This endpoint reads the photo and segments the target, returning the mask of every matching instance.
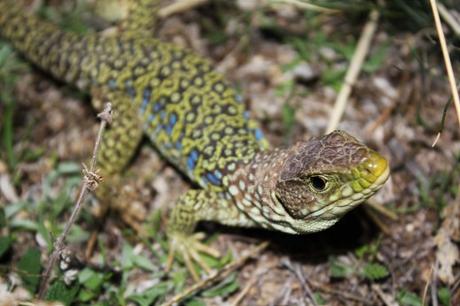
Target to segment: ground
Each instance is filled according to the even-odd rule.
[[[222,260],[207,259],[214,268],[220,268],[260,242],[270,240],[270,247],[214,287],[205,289],[188,299],[186,305],[263,305],[460,305],[460,272],[458,261],[460,206],[458,187],[460,182],[460,134],[443,61],[429,6],[425,1],[415,1],[410,5],[395,0],[385,3],[369,54],[353,90],[339,127],[358,137],[389,159],[392,173],[389,181],[372,200],[373,206],[386,208],[383,212],[366,204],[352,212],[331,229],[307,236],[293,236],[259,230],[232,229],[206,223],[199,228],[212,236],[208,242],[226,254]],[[298,140],[324,133],[338,92],[372,4],[368,1],[351,1],[346,5],[339,5],[340,13],[329,14],[286,4],[273,5],[264,0],[239,0],[234,3],[215,1],[161,20],[157,34],[160,38],[194,50],[212,61],[241,92],[253,118],[260,122],[267,137],[274,146],[286,146]],[[90,158],[99,124],[88,97],[31,66],[3,40],[0,45],[0,115],[1,121],[0,172],[0,293],[12,299],[30,298],[37,289],[37,276],[46,261],[52,238],[58,234],[69,215],[81,181],[80,164]],[[56,280],[51,288],[67,298],[66,303],[97,305],[146,305],[163,302],[192,283],[183,265],[177,263],[169,275],[164,274],[167,246],[164,235],[164,220],[175,199],[190,187],[188,180],[160,157],[149,143],[145,140],[126,173],[137,180],[125,189],[134,199],[123,213],[146,218],[142,223],[149,235],[142,239],[114,212],[96,224],[97,201],[90,197],[68,239],[69,248],[82,260],[83,266],[77,280],[68,288]],[[39,12],[70,30],[84,31],[107,26],[90,12],[86,1],[65,1],[49,1]],[[445,29],[455,72],[460,77],[459,34],[446,24]],[[442,1],[459,25],[460,11],[453,1]],[[432,145],[441,130],[440,139]]]

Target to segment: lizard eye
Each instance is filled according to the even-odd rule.
[[[326,178],[322,177],[323,176],[314,175],[309,178],[309,182],[311,187],[316,191],[321,192],[326,190],[328,186],[328,182]]]

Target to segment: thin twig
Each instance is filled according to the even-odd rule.
[[[426,302],[427,292],[428,294],[428,289],[430,286],[431,282],[433,278],[433,265],[430,270],[429,276],[426,281],[423,292],[422,297],[422,304],[423,306],[427,305]]]
[[[230,306],[236,306],[240,305],[240,304],[251,288],[253,288],[254,284],[259,281],[260,277],[264,274],[268,272],[269,269],[265,268],[263,270],[259,270],[252,274],[252,275],[245,286],[239,293],[235,299],[230,303]]]
[[[431,290],[431,298],[432,306],[438,306],[438,300],[437,295],[438,297],[437,286],[437,280],[438,268],[439,264],[438,260],[436,260],[434,266],[433,274],[431,276],[432,280],[431,281],[430,292]]]
[[[332,294],[343,297],[343,298],[356,301],[366,305],[372,305],[373,303],[369,300],[365,298],[360,297],[347,292],[334,289],[326,285],[321,284],[316,282],[312,280],[309,280],[311,286],[315,287],[318,290],[322,291],[326,293]]]
[[[392,220],[392,221],[396,221],[399,219],[397,214],[387,208],[374,200],[375,199],[369,199],[366,201],[366,205],[369,207],[370,207],[375,210],[382,215]]]
[[[303,274],[303,270],[302,272],[299,264],[294,264],[288,259],[282,261],[282,264],[286,267],[295,275],[299,282],[304,292],[305,298],[308,299],[309,306],[310,305],[316,306],[317,305],[312,291],[309,286]]]
[[[258,279],[256,274],[254,274],[247,283],[243,289],[239,292],[238,296],[234,299],[230,305],[232,306],[236,306],[240,305],[240,304],[251,288],[253,288],[254,284],[256,283]]]
[[[441,132],[438,132],[436,135],[434,140],[431,146],[433,147],[431,148],[434,148],[439,140],[441,135]]]
[[[158,12],[158,16],[162,18],[165,18],[171,15],[183,12],[191,9],[197,6],[205,4],[209,0],[177,0],[176,2],[172,3],[172,4],[160,9]]]
[[[431,282],[431,305],[434,306],[438,306],[438,280],[436,276],[437,274],[438,276],[438,272],[439,262],[437,258],[434,264],[433,274],[432,276],[433,280]],[[456,291],[451,291],[454,292]]]
[[[250,258],[255,257],[266,248],[267,248],[269,244],[268,242],[264,242],[253,248],[245,254],[235,261],[227,265],[223,268],[215,272],[204,279],[187,288],[173,297],[168,301],[162,304],[161,306],[171,306],[177,304],[186,299],[197,292],[213,284],[219,280],[225,278],[231,273],[239,268]]]
[[[457,36],[460,36],[460,25],[457,21],[450,13],[441,2],[438,5],[439,12],[441,16],[445,21],[452,29]]]
[[[439,14],[436,0],[430,0],[432,10],[436,28],[438,35],[445,64],[448,76],[448,78],[452,94],[453,99],[455,106],[459,125],[460,127],[460,100],[458,91],[456,85],[455,76],[453,71],[451,62],[444,34],[441,23]]]
[[[375,130],[377,128],[383,125],[385,121],[389,119],[392,113],[396,108],[398,105],[398,103],[393,103],[389,106],[384,108],[374,122],[373,122],[365,129],[365,133],[368,134],[372,134]]]
[[[295,0],[271,0],[270,3],[279,3],[290,4],[296,6],[297,8],[325,13],[338,13],[341,11],[340,10],[328,8],[310,3],[304,0],[305,1]]]
[[[372,207],[366,202],[364,206],[362,207],[364,208],[367,215],[372,221],[378,227],[381,232],[388,236],[391,236],[391,230],[380,217],[376,211],[372,209]]]
[[[460,273],[458,273],[454,279],[454,283],[451,287],[451,292],[456,292],[456,290],[460,288]]]
[[[358,42],[356,50],[351,60],[350,65],[347,71],[344,82],[336,99],[334,107],[327,128],[326,133],[332,132],[337,126],[344,112],[348,98],[355,83],[362,66],[365,58],[368,53],[371,41],[376,31],[378,19],[379,19],[379,12],[375,9],[369,14],[369,18],[363,30],[360,38]]]
[[[371,287],[373,291],[375,291],[377,295],[382,301],[386,306],[396,306],[398,305],[394,300],[393,296],[384,293],[381,288],[378,284],[373,284]]]
[[[295,286],[294,284],[293,286],[294,278],[295,278],[292,274],[285,280],[283,280],[284,284],[281,289],[277,290],[279,293],[275,296],[270,304],[268,304],[269,306],[288,305],[288,301],[289,301],[293,290]]]
[[[90,163],[90,168],[88,169],[83,165],[84,178],[78,197],[71,215],[66,223],[63,231],[56,240],[53,246],[53,250],[50,256],[45,270],[43,274],[38,295],[39,299],[42,299],[48,288],[50,276],[55,263],[65,246],[65,240],[72,226],[78,217],[83,205],[83,201],[88,191],[96,188],[101,179],[97,174],[95,167],[96,167],[97,154],[99,149],[103,133],[107,124],[111,122],[111,116],[112,108],[111,103],[107,103],[102,113],[98,114],[98,116],[102,121],[98,133]]]

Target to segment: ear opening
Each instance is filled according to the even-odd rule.
[[[284,181],[277,184],[274,194],[279,204],[283,206],[290,216],[296,219],[302,219],[310,213],[310,209],[315,203],[315,198],[308,188],[307,183],[299,180],[292,180],[288,181]]]

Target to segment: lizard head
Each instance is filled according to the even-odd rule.
[[[387,160],[379,154],[366,146],[350,135],[342,131],[335,131],[330,134],[301,143],[290,149],[277,177],[276,183],[271,195],[272,200],[282,205],[287,212],[295,221],[294,227],[296,232],[301,233],[318,231],[329,227],[339,220],[344,214],[371,196],[380,189],[389,176],[389,168]]]

